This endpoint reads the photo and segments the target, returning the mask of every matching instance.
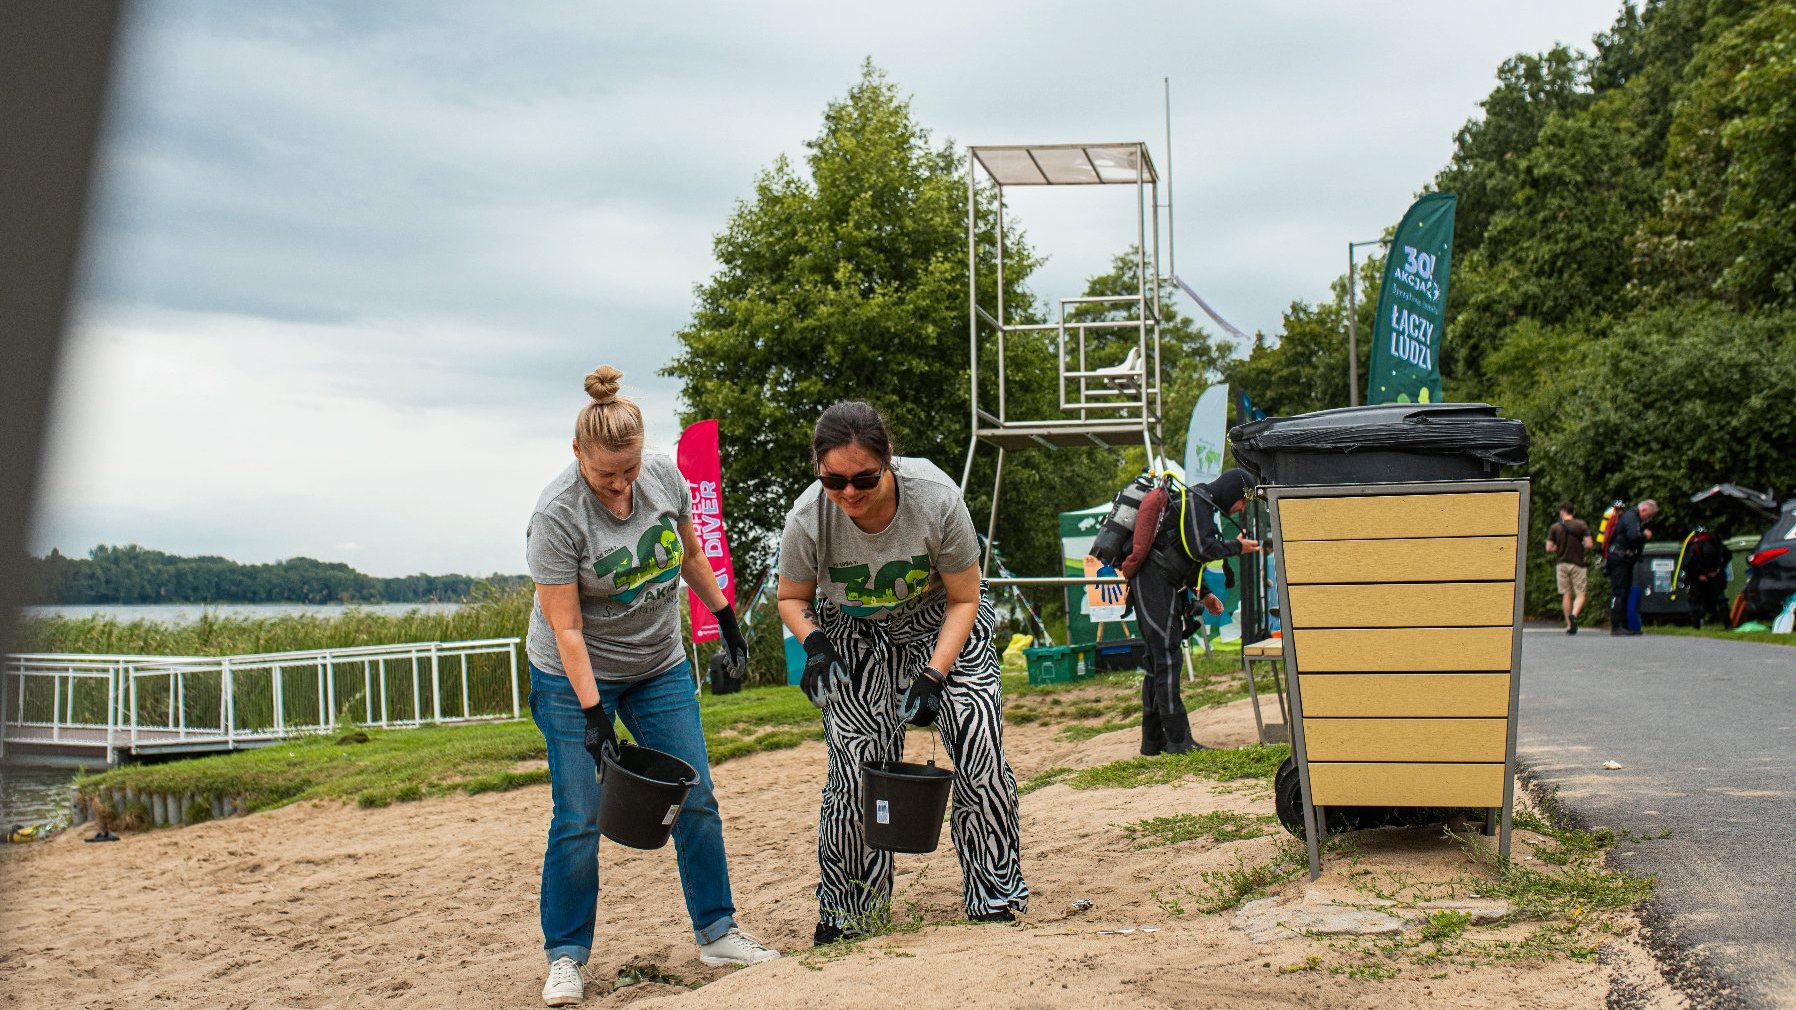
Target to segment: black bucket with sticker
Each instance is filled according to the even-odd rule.
[[[868,847],[890,851],[919,854],[933,852],[938,846],[951,789],[953,771],[935,767],[933,760],[927,764],[882,761],[862,763],[861,770],[863,830]]]
[[[598,820],[601,833],[615,842],[638,849],[655,849],[664,846],[670,837],[683,803],[698,779],[696,770],[678,757],[645,747],[625,745],[606,757],[600,776],[601,798]]]

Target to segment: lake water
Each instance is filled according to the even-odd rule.
[[[279,603],[269,604],[162,604],[140,605],[98,604],[42,605],[22,608],[21,615],[27,618],[56,617],[80,619],[99,614],[121,622],[144,621],[172,625],[192,623],[208,612],[221,617],[246,618],[268,618],[302,614],[329,618],[339,616],[352,609],[374,614],[396,616],[416,610],[431,614],[453,613],[463,605],[456,602],[434,603],[386,603],[345,605],[341,604],[319,605]]]
[[[22,768],[0,764],[0,830],[10,830],[13,825],[24,825],[61,818],[67,813],[70,794],[69,789],[74,773],[65,769]]]

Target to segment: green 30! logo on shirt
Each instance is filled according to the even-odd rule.
[[[672,520],[664,515],[657,524],[644,531],[633,554],[627,547],[618,547],[595,560],[592,567],[596,577],[614,576],[611,599],[626,604],[634,602],[644,587],[669,581],[676,577],[683,561],[683,546]]]
[[[881,610],[896,608],[926,592],[930,586],[930,559],[926,553],[907,559],[894,560],[881,567],[877,574],[871,574],[870,566],[866,564],[831,567],[828,572],[832,580],[843,587],[847,604],[842,609],[851,616],[868,616]]]

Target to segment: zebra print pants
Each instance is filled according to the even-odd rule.
[[[818,856],[822,876],[816,890],[822,921],[843,928],[872,912],[892,892],[893,854],[866,846],[861,821],[861,763],[902,758],[906,738],[898,710],[914,674],[930,661],[946,610],[945,597],[883,621],[850,618],[825,600],[818,603],[819,623],[854,677],[850,687],[832,693],[823,713],[828,768],[819,821]],[[1026,911],[1029,892],[1021,874],[1017,784],[1002,749],[1002,715],[995,613],[983,585],[974,628],[949,674],[936,727],[954,770],[950,827],[964,880],[964,910],[969,917],[1005,910]]]

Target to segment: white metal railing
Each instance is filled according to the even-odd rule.
[[[517,637],[446,643],[430,642],[218,657],[49,654],[8,655],[0,672],[0,758],[8,742],[76,746],[104,746],[110,764],[120,746],[238,744],[327,731],[345,721],[386,727],[522,716],[522,698],[518,678]]]

